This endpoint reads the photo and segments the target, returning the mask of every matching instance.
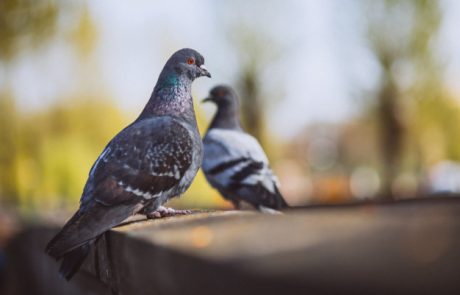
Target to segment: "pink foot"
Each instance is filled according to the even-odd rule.
[[[177,210],[172,208],[161,206],[154,211],[145,214],[147,218],[152,219],[175,216],[180,215],[185,215],[190,214],[193,212],[190,210]]]

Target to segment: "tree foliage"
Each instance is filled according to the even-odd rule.
[[[441,106],[447,102],[441,95],[443,88],[440,67],[436,57],[433,44],[437,34],[441,20],[441,13],[438,1],[421,0],[385,0],[387,1],[364,2],[366,9],[369,45],[381,67],[381,75],[380,84],[375,94],[376,99],[375,110],[379,128],[378,132],[379,136],[383,183],[382,196],[392,197],[392,184],[396,176],[404,169],[404,159],[411,153],[416,154],[411,140],[413,136],[421,131],[419,125],[432,116],[436,116],[435,111],[430,114],[426,113],[427,109],[423,107],[429,101],[436,97],[436,105]],[[416,162],[423,161],[419,157]],[[405,150],[408,145],[410,150]]]
[[[11,60],[22,48],[33,48],[44,43],[52,36],[56,26],[58,11],[58,6],[56,1],[50,0],[1,0],[0,5],[0,60]]]

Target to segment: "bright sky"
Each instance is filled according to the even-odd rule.
[[[159,1],[141,0],[135,1],[88,1],[89,8],[98,30],[98,41],[91,67],[82,70],[79,62],[75,59],[64,40],[58,40],[50,47],[19,59],[12,68],[12,74],[9,78],[20,104],[32,108],[46,105],[64,93],[77,92],[83,86],[96,93],[111,94],[119,104],[131,112],[139,112],[148,99],[162,66],[171,53],[180,48],[189,47],[196,49],[205,56],[206,64],[212,75],[212,79],[203,78],[194,82],[194,95],[197,100],[205,97],[209,89],[217,83],[234,84],[238,63],[227,35],[226,24],[231,23],[246,23],[276,40],[284,49],[280,57],[269,64],[262,78],[265,91],[281,95],[271,105],[267,122],[277,136],[286,138],[294,135],[306,124],[316,121],[337,122],[348,118],[358,111],[357,91],[372,89],[379,77],[379,68],[364,42],[357,10],[351,1],[328,0],[322,1],[252,1],[235,1],[229,6],[223,1],[201,0],[193,1],[179,0]],[[452,88],[460,93],[459,79],[460,71],[460,1],[446,0],[442,2],[446,13],[440,36],[441,52],[447,66],[447,80]],[[77,76],[82,71],[92,71],[83,84]],[[204,106],[206,114],[210,117],[215,109]]]

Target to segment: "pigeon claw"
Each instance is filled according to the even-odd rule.
[[[192,211],[190,210],[177,210],[172,208],[161,206],[154,210],[156,211],[145,213],[145,214],[148,219],[155,219],[180,215],[187,215],[192,213]]]

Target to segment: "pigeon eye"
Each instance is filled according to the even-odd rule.
[[[194,58],[190,57],[189,59],[188,57],[187,63],[190,65],[194,64],[195,62]]]

